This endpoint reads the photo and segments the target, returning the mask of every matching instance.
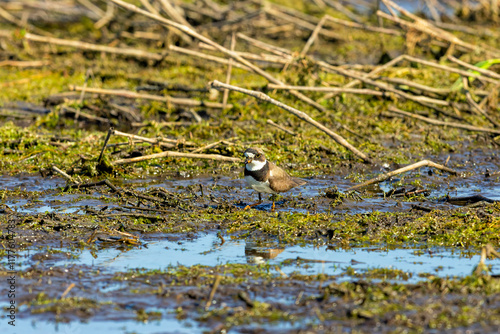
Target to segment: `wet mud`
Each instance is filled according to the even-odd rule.
[[[18,273],[20,317],[32,319],[33,326],[21,325],[29,329],[87,332],[98,324],[112,332],[131,331],[146,332],[167,327],[180,334],[195,331],[219,332],[225,330],[241,333],[264,332],[325,332],[351,330],[378,332],[407,328],[459,331],[456,327],[489,332],[499,327],[500,259],[487,259],[488,275],[473,275],[479,263],[482,243],[499,243],[498,233],[500,212],[498,181],[478,171],[499,168],[485,155],[475,157],[474,169],[465,162],[457,177],[423,168],[363,190],[354,196],[345,190],[354,184],[348,173],[307,177],[308,184],[278,198],[276,212],[271,212],[271,201],[266,201],[248,212],[242,209],[256,198],[256,193],[246,187],[238,171],[224,175],[169,176],[113,181],[120,193],[105,186],[66,190],[65,179],[24,174],[3,177],[2,224],[15,225],[16,261]],[[467,206],[452,205],[446,198],[479,194],[493,201]],[[468,230],[467,224],[484,224],[483,234],[463,236]],[[414,196],[405,196],[405,191],[393,189],[426,190]],[[434,220],[436,224],[421,224],[421,220]],[[474,305],[474,314],[470,313],[469,306]]]

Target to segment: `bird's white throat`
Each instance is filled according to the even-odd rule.
[[[263,162],[255,160],[254,160],[250,163],[246,164],[246,169],[250,171],[257,171],[262,169],[265,165],[267,161],[265,159]]]

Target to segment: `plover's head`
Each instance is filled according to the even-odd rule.
[[[246,168],[249,170],[259,170],[264,166],[266,162],[266,158],[264,152],[259,148],[249,148],[244,152]]]

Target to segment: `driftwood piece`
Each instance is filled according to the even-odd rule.
[[[384,181],[388,179],[393,176],[406,172],[419,168],[428,166],[442,170],[454,175],[458,174],[455,170],[433,162],[429,160],[423,160],[416,163],[396,170],[394,171],[382,174],[375,178],[369,180],[357,185],[351,187],[346,190],[348,191],[355,190],[375,183],[379,183]]]
[[[227,85],[217,81],[214,81],[209,84],[211,87],[219,90],[228,89],[242,93],[256,98],[262,101],[268,102],[273,104],[285,110],[314,126],[324,132],[332,138],[339,144],[343,146],[352,152],[357,156],[363,160],[364,162],[371,163],[371,160],[363,153],[357,149],[348,142],[341,136],[326,127],[315,120],[305,113],[271,98],[267,95],[261,92],[245,89],[231,85]]]
[[[124,159],[120,159],[113,162],[114,165],[119,165],[132,163],[154,159],[168,157],[173,157],[203,159],[213,160],[217,161],[242,162],[241,158],[223,156],[214,154],[205,154],[185,153],[170,151],[166,151],[164,152],[139,157]]]

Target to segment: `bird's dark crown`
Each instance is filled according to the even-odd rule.
[[[253,160],[261,161],[263,162],[266,160],[264,152],[259,148],[248,148],[244,153],[245,157],[250,158]]]

